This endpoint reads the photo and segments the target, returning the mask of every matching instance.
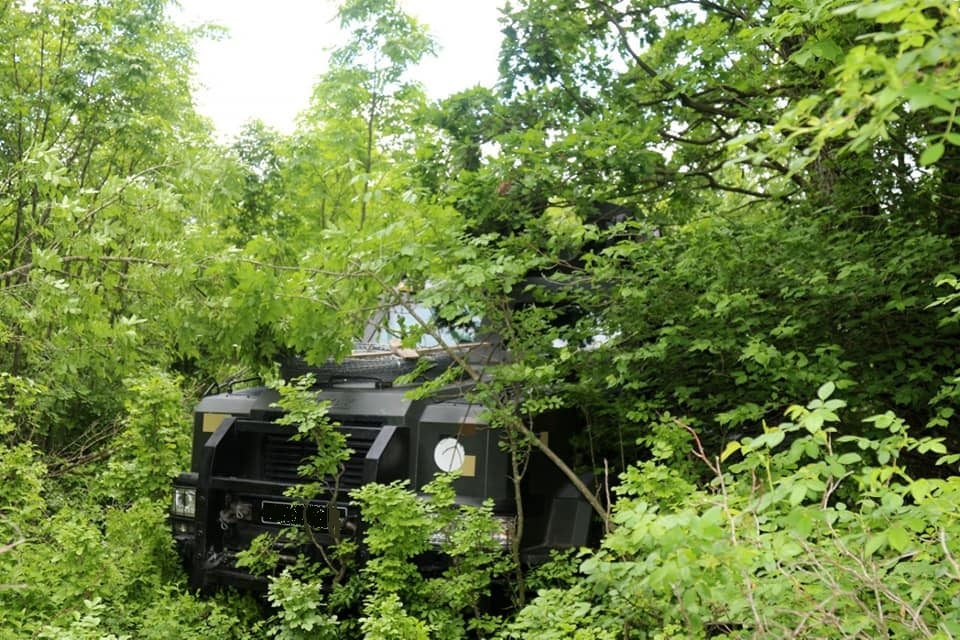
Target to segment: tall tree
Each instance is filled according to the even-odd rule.
[[[33,380],[47,391],[38,395],[32,411],[21,413],[18,437],[35,437],[53,450],[83,438],[89,427],[121,410],[118,388],[140,361],[169,362],[177,348],[177,332],[165,327],[192,271],[185,238],[203,226],[198,216],[215,207],[215,155],[201,151],[210,131],[194,112],[189,90],[192,35],[173,26],[164,13],[168,3],[160,1],[4,2],[0,27],[0,283],[3,289],[0,318],[5,349],[0,368],[13,376]]]
[[[351,0],[341,5],[338,14],[342,28],[349,33],[348,42],[332,51],[329,70],[315,85],[310,107],[303,115],[297,148],[316,165],[313,169],[315,189],[304,189],[316,199],[310,203],[322,222],[352,218],[358,229],[364,229],[374,205],[379,210],[390,207],[390,198],[396,198],[402,190],[403,180],[399,180],[412,153],[409,124],[416,113],[423,108],[425,98],[421,86],[408,78],[408,71],[426,56],[434,54],[434,44],[423,25],[401,11],[394,0]],[[346,203],[343,198],[345,182],[353,187],[352,197]],[[343,211],[346,204],[354,211]]]
[[[925,308],[939,297],[934,282],[940,270],[956,270],[953,215],[954,88],[956,9],[950,2],[833,3],[751,2],[735,4],[531,0],[506,7],[500,104],[473,108],[484,126],[446,129],[460,147],[497,149],[437,193],[462,211],[487,245],[515,257],[528,256],[534,274],[554,281],[540,296],[556,313],[551,337],[563,350],[539,350],[564,382],[581,381],[569,390],[592,403],[614,433],[595,442],[654,443],[651,433],[676,430],[668,416],[685,416],[717,444],[730,434],[778,419],[786,398],[804,397],[827,378],[851,387],[851,400],[865,413],[895,407],[918,424],[943,424],[949,387],[942,383],[958,369],[952,347],[957,337],[942,310]],[[603,217],[603,202],[621,207],[613,218]],[[603,344],[576,349],[592,336],[603,336]],[[489,248],[483,256],[505,257]]]
[[[242,194],[237,206],[238,214],[234,220],[224,220],[236,228],[238,245],[258,233],[275,234],[282,230],[284,214],[280,202],[284,189],[282,170],[283,137],[260,121],[254,121],[245,125],[231,147],[239,159],[242,172]]]
[[[207,273],[218,282],[217,311],[229,314],[229,324],[209,312],[200,322],[223,358],[238,357],[253,367],[266,367],[291,350],[320,361],[351,346],[385,291],[404,280],[403,246],[418,234],[429,237],[427,230],[437,216],[448,215],[419,201],[411,168],[417,154],[413,123],[425,106],[423,87],[408,78],[410,68],[434,50],[423,26],[400,10],[393,0],[357,0],[342,4],[339,14],[342,25],[349,35],[346,43],[332,52],[329,71],[318,79],[308,108],[300,114],[296,130],[286,139],[251,134],[243,148],[246,159],[252,161],[248,184],[259,195],[271,196],[250,201],[265,206],[255,214],[270,223],[251,228],[252,233],[243,239],[241,259],[218,261]],[[277,155],[267,154],[272,171],[256,170],[265,143],[275,147]],[[269,190],[282,183],[282,192]],[[376,271],[380,280],[368,277]]]

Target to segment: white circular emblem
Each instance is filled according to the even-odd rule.
[[[456,438],[445,438],[436,445],[434,452],[434,460],[437,466],[444,472],[452,472],[460,469],[464,462],[465,454],[464,448]]]

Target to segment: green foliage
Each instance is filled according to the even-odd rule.
[[[862,417],[893,408],[915,425],[945,426],[952,415],[945,399],[956,371],[954,327],[944,326],[945,309],[926,307],[938,298],[932,282],[958,260],[951,219],[955,165],[946,153],[931,171],[909,171],[919,160],[914,143],[928,136],[931,122],[898,110],[888,137],[870,134],[868,146],[847,145],[839,134],[787,133],[791,113],[809,108],[822,117],[823,100],[838,98],[850,108],[831,123],[859,128],[875,105],[872,85],[894,80],[857,62],[857,49],[869,41],[911,82],[919,81],[950,56],[955,8],[943,2],[924,3],[924,11],[910,11],[911,3],[833,3],[750,3],[734,9],[714,5],[662,7],[656,3],[534,2],[513,4],[506,11],[501,94],[468,93],[449,100],[435,121],[449,137],[429,149],[436,173],[424,174],[437,202],[455,206],[473,237],[449,233],[456,246],[418,245],[436,257],[424,266],[433,289],[423,297],[446,318],[480,317],[509,344],[513,362],[496,370],[496,385],[522,384],[533,412],[555,403],[585,407],[593,420],[580,463],[600,471],[608,464],[621,471],[636,457],[676,454],[670,466],[685,466],[682,443],[662,429],[678,416],[699,430],[710,452],[780,416],[790,398],[800,397],[825,379],[835,380]],[[601,203],[625,204],[626,219],[617,225],[599,217]],[[440,164],[468,149],[497,149],[462,166]],[[521,284],[525,277],[553,279],[546,292]],[[873,427],[854,421],[851,430],[866,435]],[[917,49],[902,60],[893,54]]]
[[[956,57],[955,42],[960,24],[960,15],[952,3],[902,0],[893,2],[838,2],[818,5],[816,18],[828,12],[841,17],[852,16],[864,35],[843,50],[827,38],[807,45],[791,57],[803,66],[818,51],[830,50],[829,60],[839,64],[834,72],[835,83],[823,96],[812,96],[790,112],[780,125],[792,138],[813,138],[805,155],[810,160],[830,138],[846,138],[845,149],[862,151],[878,141],[896,135],[897,121],[913,114],[919,115],[919,124],[929,132],[913,152],[921,166],[933,165],[943,157],[947,144],[957,146],[960,140],[953,132],[960,93],[956,90]]]
[[[509,566],[497,536],[502,525],[492,518],[490,505],[471,507],[456,504],[451,476],[440,476],[423,488],[423,496],[412,493],[401,482],[385,486],[367,485],[353,492],[368,525],[363,542],[371,555],[363,570],[371,590],[364,602],[364,629],[373,629],[406,628],[404,637],[417,637],[428,629],[431,636],[450,638],[464,637],[469,629],[489,623],[491,619],[482,614],[482,604],[488,595],[495,579],[505,574]],[[434,577],[424,577],[417,562],[440,562],[443,571]],[[438,551],[443,555],[431,559],[430,554]]]
[[[154,595],[138,613],[134,636],[146,640],[163,640],[171,638],[205,638],[216,637],[228,640],[247,640],[256,637],[250,630],[255,629],[262,616],[259,604],[253,597],[234,594],[221,594],[212,597],[202,598],[173,586]]]
[[[704,489],[689,488],[666,502],[656,481],[657,465],[644,465],[625,476],[613,517],[619,528],[605,538],[602,549],[583,562],[584,580],[569,591],[547,590],[519,615],[511,630],[519,638],[538,628],[548,637],[617,633],[614,637],[706,637],[728,628],[730,637],[901,637],[950,637],[956,633],[957,536],[956,479],[915,479],[907,475],[901,461],[910,452],[921,452],[930,462],[955,463],[957,455],[945,456],[941,439],[914,435],[904,422],[890,413],[869,418],[885,437],[875,440],[841,435],[843,401],[832,397],[836,385],[827,383],[806,407],[794,406],[787,411],[792,420],[769,429],[761,436],[743,439],[726,451],[727,464],[694,448],[714,478]],[[578,616],[555,616],[561,603],[580,612]]]
[[[366,617],[362,618],[362,629],[366,638],[373,640],[428,640],[430,637],[428,625],[405,612],[397,594],[389,593],[385,597],[376,599],[368,604]]]
[[[104,499],[123,504],[145,497],[155,500],[163,500],[169,495],[170,479],[183,468],[189,458],[190,434],[182,426],[188,423],[188,414],[184,411],[182,390],[177,379],[163,372],[144,372],[141,377],[127,380],[125,386],[129,390],[124,423],[110,447],[112,454],[97,483]]]
[[[575,638],[768,637],[955,637],[958,571],[955,408],[960,395],[957,294],[960,175],[957,123],[958,5],[947,0],[849,0],[674,4],[528,0],[505,7],[500,86],[465,92],[426,111],[423,90],[407,80],[407,71],[434,48],[423,27],[388,0],[347,1],[338,14],[351,39],[335,53],[292,137],[252,126],[228,154],[212,143],[189,98],[190,37],[167,20],[168,2],[39,2],[5,4],[0,29],[0,345],[0,479],[0,629],[10,638],[501,637]],[[557,560],[512,586],[500,584],[517,575],[494,540],[501,532],[488,507],[458,505],[446,478],[417,495],[404,486],[366,487],[356,495],[367,518],[362,540],[343,540],[324,567],[299,566],[272,578],[267,622],[249,600],[226,594],[205,601],[183,592],[164,518],[168,476],[184,467],[188,434],[180,398],[196,377],[237,364],[271,378],[278,357],[294,351],[317,363],[347,352],[370,315],[411,288],[445,326],[475,325],[510,348],[507,362],[450,372],[480,381],[475,394],[514,451],[517,475],[536,440],[525,427],[532,416],[560,407],[579,407],[590,421],[565,469],[592,470],[612,484],[614,529],[597,553]],[[296,498],[329,497],[347,446],[304,384],[283,387],[291,418],[320,449]],[[484,611],[490,592],[526,584],[538,597],[509,621]],[[431,575],[418,568],[438,543],[450,564]],[[624,206],[625,219],[603,218],[603,203]],[[351,564],[361,546],[370,557],[362,570]],[[249,556],[276,554],[265,539]],[[790,405],[814,389],[818,396],[805,406]]]
[[[531,604],[518,613],[516,620],[507,626],[504,638],[544,638],[550,640],[587,640],[591,638],[610,640],[624,637],[623,631],[614,616],[609,615],[604,619],[605,610],[591,602],[591,589],[579,582],[570,589],[543,589]]]
[[[0,134],[0,244],[2,248],[0,323],[4,355],[0,369],[16,378],[32,381],[48,390],[14,418],[13,440],[31,440],[43,450],[67,458],[84,458],[89,440],[88,425],[108,428],[123,411],[124,398],[115,391],[146,362],[168,367],[179,354],[180,328],[171,322],[188,303],[196,264],[220,247],[215,241],[191,242],[205,223],[190,223],[199,213],[209,213],[213,204],[228,204],[216,183],[224,162],[205,147],[209,131],[193,111],[189,90],[190,37],[165,17],[166,2],[5,2],[0,37],[0,103],[4,125]]]
[[[319,583],[300,581],[285,572],[271,581],[269,589],[269,600],[276,609],[275,624],[269,636],[285,640],[297,640],[311,638],[327,639],[340,638],[336,616],[321,614],[323,602],[322,590]]]
[[[327,416],[329,402],[321,400],[311,373],[290,382],[277,381],[275,385],[281,397],[276,404],[284,412],[276,423],[297,427],[293,439],[311,441],[317,452],[307,458],[297,469],[303,481],[288,488],[284,494],[296,500],[304,508],[313,501],[320,500],[325,501],[332,513],[338,513],[336,503],[345,499],[340,493],[339,482],[346,462],[352,453],[347,438]],[[250,546],[238,554],[238,566],[260,575],[269,575],[277,569],[280,560],[278,544],[290,547],[315,546],[325,560],[326,566],[312,567],[309,559],[301,556],[295,573],[298,579],[295,584],[288,581],[294,579],[286,570],[282,575],[286,582],[275,587],[280,591],[273,595],[275,604],[285,607],[285,585],[296,590],[307,576],[315,580],[332,582],[335,589],[343,589],[342,582],[349,570],[354,570],[356,545],[335,526],[326,531],[335,539],[331,549],[321,547],[311,529],[287,528],[276,534],[263,534],[254,539]],[[297,617],[295,613],[289,613],[292,619]],[[303,608],[294,604],[293,609]]]
[[[335,487],[322,485],[330,478],[336,479],[340,475],[343,463],[348,459],[351,452],[345,435],[336,429],[336,425],[327,418],[329,402],[318,398],[318,393],[315,389],[315,380],[310,374],[290,383],[280,382],[277,387],[281,397],[277,405],[284,410],[284,415],[277,420],[278,424],[295,426],[297,430],[296,439],[307,439],[317,446],[317,453],[298,471],[302,477],[321,483],[320,485],[303,485],[307,497],[317,495],[321,489],[335,493]]]
[[[290,192],[283,208],[289,207],[304,223],[298,231],[312,237],[329,226],[359,230],[369,225],[375,231],[400,212],[410,208],[409,181],[404,175],[415,152],[410,143],[410,124],[424,105],[423,89],[407,77],[409,69],[434,51],[434,44],[423,25],[401,11],[394,0],[351,0],[341,3],[338,13],[341,28],[350,33],[347,42],[330,53],[330,68],[315,85],[310,107],[304,112],[300,130],[293,136],[285,180]]]
[[[420,297],[449,322],[478,316],[511,347],[512,362],[499,367],[482,401],[494,407],[519,384],[526,400],[519,413],[533,414],[559,405],[585,407],[592,419],[580,462],[602,472],[605,462],[620,471],[641,455],[671,459],[671,467],[695,473],[687,460],[685,436],[672,428],[675,416],[698,428],[708,449],[718,454],[728,439],[758,430],[763,420],[776,421],[788,402],[826,379],[834,379],[862,417],[893,408],[912,424],[936,426],[949,422],[949,383],[957,368],[954,350],[942,348],[958,338],[946,304],[930,307],[940,295],[934,283],[956,253],[950,239],[921,228],[884,222],[866,230],[849,227],[844,216],[804,218],[769,207],[762,212],[741,211],[676,228],[663,237],[641,242],[627,232],[642,225],[611,231],[609,245],[586,257],[584,267],[556,275],[556,289],[544,293],[522,283],[525,276],[551,264],[548,259],[525,248],[533,239],[462,238],[446,256],[454,265]],[[854,422],[847,428],[866,435],[873,427]],[[510,303],[518,295],[540,303],[528,306]]]
[[[285,187],[282,169],[283,138],[260,121],[247,124],[232,145],[232,149],[238,157],[241,169],[242,193],[239,200],[235,217],[223,221],[239,246],[256,235],[282,237],[290,230],[285,227],[297,218],[285,214],[280,204]]]
[[[45,501],[42,494],[43,480],[46,470],[35,448],[28,444],[22,444],[12,447],[0,446],[0,475],[3,479],[4,491],[0,511],[15,526],[34,525],[42,516],[45,509]]]
[[[365,485],[352,493],[361,508],[364,521],[362,546],[367,556],[362,568],[351,567],[358,572],[359,582],[336,585],[328,595],[323,585],[329,585],[329,572],[296,576],[289,570],[270,580],[269,599],[276,612],[270,625],[272,635],[281,638],[321,637],[346,638],[362,633],[371,638],[459,638],[474,634],[490,633],[500,627],[501,619],[483,608],[496,582],[506,575],[510,565],[499,542],[503,525],[492,517],[489,505],[474,507],[456,504],[450,476],[440,476],[417,495],[403,483]]]
[[[236,616],[178,593],[175,586],[182,577],[172,547],[167,520],[170,476],[185,465],[190,441],[182,408],[182,393],[174,377],[156,371],[129,382],[130,398],[126,420],[117,433],[89,434],[94,461],[98,451],[112,451],[112,457],[92,468],[88,462],[74,468],[57,459],[54,470],[42,463],[39,450],[27,443],[0,447],[0,471],[5,479],[5,504],[1,505],[3,540],[0,556],[0,624],[4,637],[83,638],[190,637],[196,628],[229,638],[229,628],[237,623]],[[192,614],[169,618],[171,608],[189,609],[192,603]],[[23,393],[19,401],[28,401],[31,386],[16,385]],[[112,437],[108,449],[95,439]]]
[[[365,485],[351,494],[359,504],[364,522],[362,543],[337,530],[333,547],[318,549],[327,563],[318,567],[305,560],[270,578],[268,599],[275,611],[269,626],[271,637],[286,638],[327,637],[344,638],[361,631],[371,637],[443,637],[464,637],[469,629],[496,628],[497,620],[483,612],[482,605],[495,579],[507,572],[509,565],[499,541],[504,525],[492,517],[490,504],[476,507],[457,505],[451,477],[441,477],[423,488],[423,494],[414,493],[403,483]],[[299,469],[306,482],[289,490],[287,494],[301,500],[337,500],[337,478],[349,452],[347,440],[326,417],[327,404],[319,399],[311,377],[307,376],[291,384],[281,383],[279,405],[285,412],[280,422],[297,426],[298,437],[309,438],[317,444],[318,453]],[[317,544],[311,536],[289,530],[279,537],[261,535],[250,549],[241,553],[239,565],[269,575],[277,560],[275,544]],[[424,575],[422,563],[434,564],[441,575]],[[362,565],[357,562],[358,542],[366,556]],[[361,617],[350,620],[359,607]]]
[[[107,602],[98,596],[83,600],[82,607],[62,622],[46,625],[34,636],[23,636],[54,640],[120,640],[136,638],[146,640],[166,640],[170,638],[202,638],[213,637],[229,639],[251,638],[248,629],[254,626],[253,622],[258,612],[252,600],[235,597],[228,601],[213,599],[202,600],[172,589],[166,593],[160,593],[142,610],[127,613],[132,617],[134,613],[142,618],[124,626],[128,632],[117,632],[116,604]]]
[[[102,617],[106,611],[106,605],[98,598],[83,601],[85,610],[81,612],[75,612],[72,619],[66,627],[50,626],[41,631],[38,637],[42,639],[85,640],[130,640],[131,636],[127,635],[118,636],[112,633],[104,633],[102,626]]]
[[[4,583],[17,586],[0,594],[4,607],[3,628],[20,628],[25,635],[43,628],[74,624],[88,625],[93,617],[101,621],[105,630],[129,631],[133,622],[127,603],[135,610],[143,606],[174,574],[176,565],[166,527],[166,505],[141,501],[122,509],[109,508],[97,513],[94,504],[63,505],[45,521],[30,528],[28,540],[4,555],[1,564]],[[109,616],[101,617],[86,604],[94,594],[109,608]]]

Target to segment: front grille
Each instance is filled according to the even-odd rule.
[[[308,457],[316,454],[317,450],[313,442],[302,440],[292,440],[285,434],[270,433],[264,434],[263,455],[263,480],[292,484],[301,483],[306,480],[298,475],[298,469]],[[363,482],[363,471],[365,458],[380,430],[376,427],[367,427],[347,426],[339,429],[347,435],[347,446],[353,451],[346,462],[338,485],[341,490],[350,490],[361,486]],[[332,487],[333,478],[328,479]]]
[[[305,440],[291,440],[286,434],[265,434],[263,448],[264,457],[263,466],[263,476],[265,480],[288,483],[295,483],[304,481],[298,474],[298,468],[308,456],[316,455],[317,449],[313,443]]]

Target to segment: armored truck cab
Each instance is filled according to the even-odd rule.
[[[315,450],[310,442],[292,439],[296,427],[278,424],[277,391],[261,386],[217,391],[203,398],[194,410],[192,467],[174,480],[171,516],[173,534],[193,588],[236,587],[250,589],[264,589],[267,581],[236,566],[236,553],[247,548],[256,536],[308,523],[319,546],[333,544],[336,536],[362,536],[362,517],[348,492],[367,483],[407,479],[412,490],[422,487],[439,472],[458,471],[454,486],[460,503],[477,505],[489,499],[504,528],[503,544],[509,544],[516,513],[510,455],[500,444],[500,431],[489,427],[481,418],[482,408],[464,399],[463,388],[455,385],[428,399],[410,400],[407,387],[366,380],[330,380],[317,388],[317,399],[330,402],[328,415],[346,436],[351,453],[340,477],[327,483],[337,490],[303,507],[284,495],[289,486],[304,482],[297,469]],[[591,508],[542,453],[532,453],[522,483],[524,523],[520,547],[523,562],[544,560],[551,549],[586,545],[591,529]],[[533,431],[563,456],[572,434],[582,427],[574,412],[559,411],[541,416]],[[317,548],[304,548],[303,552],[316,554]]]

